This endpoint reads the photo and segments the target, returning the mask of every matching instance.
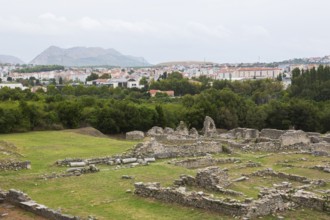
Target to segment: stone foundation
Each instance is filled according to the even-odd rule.
[[[30,161],[26,161],[22,162],[9,160],[4,160],[6,161],[0,161],[0,171],[11,170],[16,170],[27,169],[31,169],[31,165]]]
[[[237,163],[242,162],[239,159],[235,158],[222,158],[218,159],[207,157],[203,157],[205,158],[193,158],[185,160],[171,162],[175,165],[177,166],[181,166],[190,169],[200,168],[205,167],[212,166],[220,164],[235,163]]]
[[[112,165],[129,164],[136,163],[140,164],[145,165],[151,162],[155,162],[155,158],[153,157],[142,157],[137,158],[133,157],[115,156],[117,157],[102,157],[85,159],[79,158],[68,158],[63,160],[59,160],[54,163],[58,166],[71,166],[72,164],[79,163],[86,165],[99,164],[108,165]]]
[[[276,172],[270,168],[268,168],[266,169],[257,171],[251,174],[245,176],[268,176],[277,177],[282,179],[286,179],[302,183],[307,184],[311,184],[319,186],[325,186],[326,184],[327,183],[323,180],[315,180],[309,179],[306,177],[301,176],[293,174],[289,174],[281,172]]]
[[[1,196],[3,200],[3,201],[19,207],[27,211],[51,220],[79,220],[80,218],[76,216],[74,216],[63,214],[58,211],[56,211],[45,206],[37,203],[30,198],[29,198],[27,194],[23,193],[23,192],[12,189],[8,191],[10,192],[2,193],[1,192]]]
[[[189,143],[185,144],[185,143],[176,145],[163,143],[152,139],[152,140],[137,145],[133,151],[133,155],[140,157],[144,157],[167,158],[183,157],[200,156],[204,156],[208,154],[222,153],[222,144],[218,142],[212,141],[196,141]],[[176,142],[179,143],[181,142]]]
[[[216,199],[202,192],[187,192],[185,187],[177,187],[179,188],[169,187],[165,188],[161,187],[159,183],[147,183],[145,184],[140,182],[135,184],[135,194],[144,197],[151,198],[170,203],[175,203],[187,206],[209,210],[233,216],[234,217],[256,218],[259,216],[263,216],[275,213],[279,211],[284,211],[289,208],[306,207],[315,209],[321,211],[330,212],[330,204],[327,202],[329,198],[323,198],[313,193],[301,190],[295,191],[291,189],[290,184],[286,183],[280,186],[275,186],[280,189],[273,188],[267,189],[265,188],[259,195],[259,199],[255,200],[251,199],[247,199],[243,202],[225,199],[224,200]]]

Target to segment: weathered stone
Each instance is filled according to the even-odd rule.
[[[164,134],[164,132],[163,128],[156,126],[152,127],[147,133],[147,135],[153,137],[153,136],[162,135]]]
[[[137,161],[137,158],[124,158],[126,159],[122,159],[122,163],[125,164],[129,163],[133,163]]]
[[[147,162],[155,162],[156,160],[154,157],[152,158],[144,158],[144,161]]]
[[[209,137],[214,135],[217,134],[216,126],[214,121],[211,117],[207,116],[206,115],[204,122],[202,132],[204,136]]]
[[[228,132],[233,138],[240,139],[254,139],[259,137],[259,131],[257,129],[243,128],[237,128],[233,129]]]
[[[180,144],[180,140],[174,140],[173,144],[169,143],[164,144],[159,142],[154,139],[149,140],[151,141],[147,141],[142,144],[136,145],[133,151],[133,155],[140,157],[146,157],[165,158],[181,157],[196,156],[203,156],[209,153],[222,153],[222,144],[218,142],[212,141],[197,141],[189,142]]]
[[[322,140],[322,138],[318,136],[310,136],[310,139],[311,143],[320,143]]]
[[[186,125],[183,121],[182,121],[181,120],[178,126],[175,131],[176,135],[187,135],[188,137],[189,133],[188,129]]]
[[[49,208],[44,205],[39,204],[34,201],[24,193],[17,190],[12,189],[6,194],[5,201],[8,203],[18,206],[23,209],[30,212],[43,217],[46,219],[55,220],[79,220],[80,218],[76,216],[67,215]]]
[[[191,128],[189,132],[189,136],[193,137],[194,138],[198,138],[199,137],[198,130],[197,132],[196,128]]]
[[[293,131],[289,130],[280,136],[280,140],[282,148],[284,146],[288,146],[298,144],[310,144],[310,139],[305,132],[304,132],[300,130],[296,131],[292,130]]]
[[[134,179],[134,177],[128,175],[124,175],[120,178],[125,179]]]
[[[144,133],[141,131],[130,131],[132,132],[127,132],[126,135],[126,139],[129,140],[140,140],[144,139]]]
[[[236,158],[216,158],[218,159],[208,157],[204,157],[202,158],[194,158],[178,161],[172,162],[177,166],[181,166],[190,169],[200,168],[205,167],[212,166],[216,165],[221,164],[231,163],[240,162],[240,160]]]
[[[69,165],[71,167],[82,167],[86,166],[86,163],[84,162],[70,162]]]
[[[260,133],[260,137],[264,137],[272,139],[279,139],[281,135],[285,133],[286,132],[282,130],[272,129],[262,129]]]
[[[244,181],[249,179],[249,178],[245,176],[241,176],[243,177],[240,177],[236,179],[232,180],[232,182],[239,182]]]
[[[0,171],[7,170],[16,170],[27,169],[31,169],[31,162],[29,161],[23,161],[7,160],[3,160],[1,161],[0,162]]]
[[[204,169],[199,170],[197,174],[195,179],[196,183],[196,185],[206,188],[210,188],[211,189],[215,187],[216,186],[225,187],[229,185],[230,183],[229,178],[227,172],[224,171],[218,167],[214,166],[210,167],[208,167]]]
[[[165,127],[164,130],[164,134],[173,134],[175,132],[174,129],[167,127]]]

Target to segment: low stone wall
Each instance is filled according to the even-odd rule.
[[[283,147],[296,145],[298,144],[303,145],[307,145],[311,143],[311,141],[307,134],[307,133],[304,132],[300,130],[294,131],[296,130],[291,130],[287,131],[283,134],[280,137],[281,146]]]
[[[309,192],[302,190],[298,190],[298,191],[292,194],[285,194],[284,197],[285,199],[295,203],[298,206],[300,206],[314,209],[320,211],[324,211],[330,213],[330,208],[329,197],[323,197],[323,198],[319,196],[314,193]]]
[[[211,190],[225,194],[237,196],[238,195],[243,195],[243,193],[232,190],[225,189],[224,187],[226,187],[231,184],[227,172],[226,172],[222,170],[218,167],[209,167],[204,169],[200,169],[197,174],[195,178],[189,175],[182,175],[179,177],[181,178],[174,181],[174,185],[179,186],[195,186],[203,188],[209,190]]]
[[[265,188],[259,195],[259,199],[255,200],[251,199],[247,199],[243,202],[230,199],[223,199],[225,200],[215,199],[202,192],[187,192],[185,187],[171,188],[172,187],[162,188],[159,183],[147,183],[145,184],[140,182],[135,184],[135,194],[143,197],[154,198],[164,202],[181,204],[182,205],[209,210],[233,216],[234,217],[256,218],[259,216],[263,216],[275,213],[279,211],[284,211],[289,208],[304,207],[313,208],[320,211],[330,212],[330,205],[328,202],[328,198],[323,198],[313,193],[301,190],[295,191],[291,189],[290,184],[285,183],[276,187],[280,189],[270,188]]]
[[[24,161],[24,162],[8,160],[3,160],[5,161],[0,161],[0,171],[11,170],[16,170],[27,169],[31,169],[31,165],[30,161]]]
[[[254,151],[273,152],[292,151],[300,151],[298,150],[305,151],[311,151],[311,145],[302,143],[298,143],[291,145],[282,145],[279,140],[272,140],[274,141],[267,142],[263,142],[248,144],[244,145],[241,149],[244,151]]]
[[[133,151],[133,155],[137,157],[144,157],[167,158],[183,157],[200,156],[204,156],[208,154],[217,153],[222,153],[222,144],[218,142],[212,141],[195,141],[188,144],[177,145],[169,144],[164,144],[153,139],[152,140],[137,145]]]
[[[150,157],[138,158],[126,156],[117,156],[115,157],[101,157],[85,159],[79,158],[69,158],[62,160],[57,160],[55,164],[59,166],[72,166],[72,164],[79,163],[84,163],[84,165],[98,164],[111,165],[118,165],[123,164],[136,163],[145,165],[151,162],[155,162],[156,159],[154,157]]]
[[[268,138],[273,139],[279,139],[281,135],[285,133],[287,131],[282,130],[272,129],[262,129],[260,133],[260,137]]]
[[[22,192],[17,190],[11,189],[11,190],[3,195],[4,197],[4,201],[16,206],[17,206],[27,211],[51,220],[79,220],[80,218],[76,216],[74,216],[63,214],[58,211],[56,211],[45,206],[37,203],[30,198],[29,199],[28,195]]]
[[[140,183],[135,183],[135,194],[144,197],[154,198],[166,202],[171,203],[175,203],[198,208],[205,209],[234,216],[242,216],[247,214],[249,206],[238,202],[232,202],[221,200],[215,199],[208,197],[203,193],[186,192],[184,187],[174,188],[162,188],[159,183],[150,183],[146,184]]]
[[[40,177],[40,178],[45,180],[50,179],[65,177],[78,176],[85,174],[94,173],[99,172],[99,169],[94,165],[90,165],[87,167],[79,167],[71,168],[67,169],[66,173],[59,173],[45,174]]]
[[[215,158],[205,157],[203,158],[193,158],[185,160],[178,161],[174,161],[173,164],[177,166],[181,166],[190,169],[200,168],[205,167],[212,166],[220,164],[235,163],[237,163],[242,162],[239,159],[235,158],[221,158],[217,159]]]
[[[251,174],[245,176],[271,176],[290,180],[307,184],[311,184],[319,186],[325,186],[326,184],[327,183],[323,180],[319,179],[320,180],[315,180],[309,179],[306,177],[293,174],[289,174],[281,172],[276,172],[270,168],[266,168],[268,169],[260,170],[259,170]]]
[[[236,128],[229,131],[228,134],[234,138],[239,139],[254,139],[259,137],[259,131],[257,129],[243,128]]]

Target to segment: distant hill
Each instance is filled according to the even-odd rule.
[[[173,61],[171,62],[165,62],[157,64],[156,66],[165,66],[180,65],[184,65],[182,66],[189,65],[199,65],[212,64],[216,64],[212,62],[196,61]]]
[[[126,67],[147,66],[151,65],[142,57],[136,57],[122,54],[114,49],[106,49],[95,47],[76,47],[65,49],[54,46],[51,46],[40,54],[30,62],[30,64],[39,65],[52,65],[75,66],[117,66]]]
[[[16,57],[8,55],[0,55],[0,63],[3,64],[7,63],[12,64],[24,64],[24,62],[20,59]]]

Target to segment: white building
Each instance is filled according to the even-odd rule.
[[[10,88],[11,89],[19,88],[23,90],[28,88],[26,87],[25,87],[20,83],[1,83],[0,85],[0,89],[6,87]]]
[[[281,72],[281,69],[277,68],[270,68],[258,67],[256,68],[240,68],[233,72],[232,74],[232,78],[237,78],[252,79],[256,79],[269,78],[274,79],[278,77]]]

